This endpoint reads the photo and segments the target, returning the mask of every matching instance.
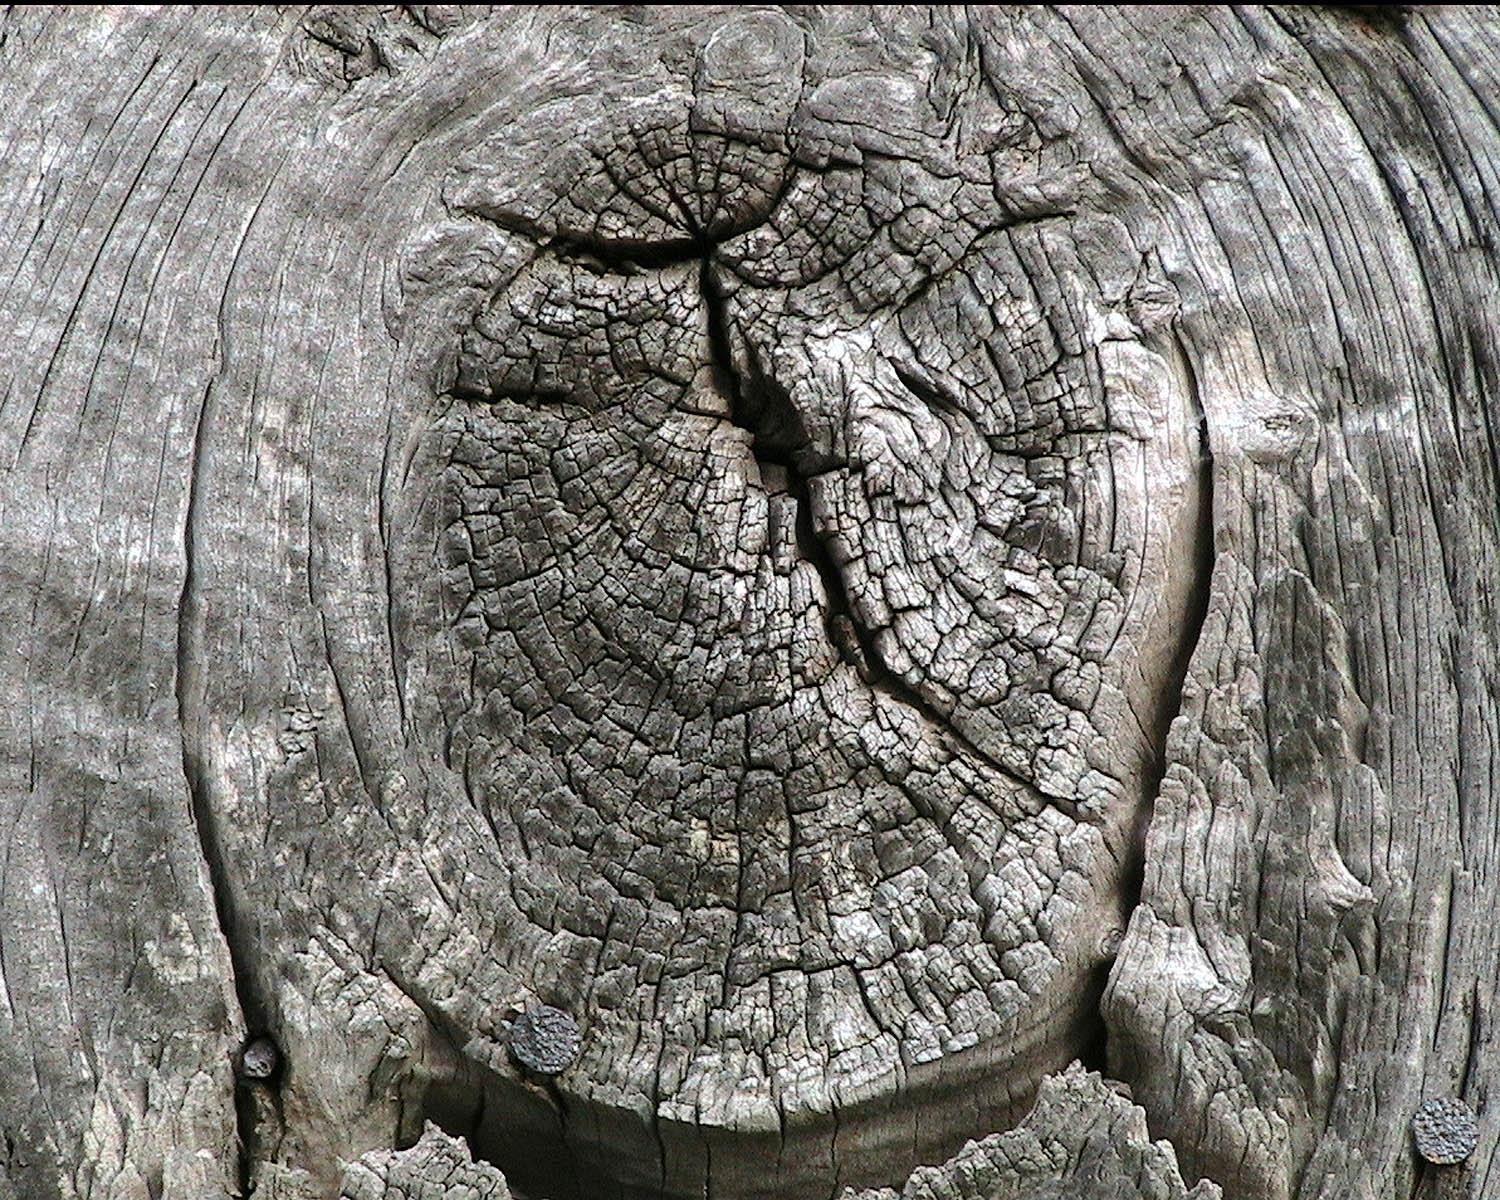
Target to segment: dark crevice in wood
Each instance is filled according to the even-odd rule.
[[[814,526],[808,478],[833,464],[825,457],[816,453],[807,427],[786,389],[769,373],[753,347],[745,347],[747,365],[742,371],[736,364],[729,326],[726,295],[719,286],[709,259],[704,258],[700,277],[701,289],[708,316],[708,337],[715,384],[729,402],[730,421],[751,434],[750,447],[767,490],[788,494],[795,503],[795,539],[798,553],[816,569],[826,597],[824,621],[829,638],[844,661],[855,668],[866,683],[878,687],[886,676],[874,645],[874,635],[855,618],[839,568]]]
[[[1080,1033],[1078,1060],[1087,1070],[1097,1072],[1108,1079],[1111,1075],[1108,1063],[1109,1030],[1101,1010],[1101,1003],[1115,959],[1112,955],[1100,963],[1091,974],[1088,984],[1089,1001],[1083,1010],[1087,1015]]]
[[[236,1176],[239,1197],[249,1197],[254,1190],[252,1166],[252,1148],[254,1144],[256,1124],[256,1109],[255,1098],[247,1087],[237,1085],[234,1096],[234,1103],[238,1149]]]
[[[602,273],[629,273],[700,262],[706,267],[717,246],[765,225],[782,205],[800,170],[817,170],[805,164],[793,163],[787,168],[765,208],[731,221],[705,221],[679,197],[675,197],[679,236],[659,238],[633,237],[609,237],[576,229],[562,229],[513,209],[483,206],[457,209],[467,215],[486,221],[501,230],[527,238],[540,250],[564,261],[573,261],[594,267]],[[717,136],[727,143],[739,143],[743,140],[726,134]]]
[[[1402,28],[1411,14],[1412,5],[1402,4],[1324,4],[1318,6],[1338,16],[1345,16],[1355,19],[1366,27],[1376,31],[1395,32]]]
[[[427,1121],[465,1143],[472,1157],[496,1167],[504,1176],[516,1200],[583,1200],[584,1195],[609,1200],[620,1190],[611,1180],[587,1169],[567,1137],[568,1112],[559,1087],[550,1080],[525,1079],[479,1063],[466,1050],[467,1036],[442,1009],[390,962],[381,966],[387,977],[425,1017],[431,1034],[445,1045],[447,1055],[463,1066],[451,1076],[429,1084],[420,1093],[420,1118],[410,1132],[412,1144]]]
[[[501,1172],[516,1200],[582,1200],[586,1197],[610,1200],[627,1195],[625,1190],[598,1170],[588,1171],[568,1141],[560,1093],[555,1086],[529,1087],[512,1080],[504,1080],[478,1069],[479,1077],[473,1076],[434,1088],[425,1099],[423,1117],[466,1144],[473,1159],[488,1163]],[[557,1121],[552,1128],[543,1128],[537,1123],[536,1098],[544,1093]]]
[[[729,401],[731,421],[752,435],[751,450],[758,464],[778,467],[788,473],[787,483],[801,506],[806,494],[806,478],[829,468],[833,461],[815,451],[813,440],[792,398],[767,370],[752,346],[744,347],[747,363],[743,370],[736,364],[728,311],[728,297],[718,281],[710,259],[705,257],[701,265],[700,286],[707,314],[710,358],[716,386]]]
[[[1179,334],[1174,334],[1175,349],[1185,375],[1188,395],[1197,431],[1197,466],[1195,520],[1192,535],[1192,561],[1177,643],[1166,680],[1158,691],[1158,702],[1148,730],[1155,755],[1143,783],[1143,799],[1129,848],[1129,860],[1122,875],[1122,928],[1141,902],[1145,875],[1145,841],[1169,763],[1169,739],[1172,726],[1181,712],[1187,675],[1208,615],[1216,550],[1214,523],[1214,462],[1207,416],[1191,353]],[[1107,1054],[1107,1023],[1100,1017]],[[1117,1073],[1123,1064],[1115,1063],[1113,1067]]]
[[[799,554],[818,571],[826,599],[824,623],[831,644],[869,687],[915,711],[926,723],[940,730],[956,751],[1042,797],[1075,820],[1089,819],[1073,798],[1047,792],[986,752],[953,725],[951,715],[941,711],[924,695],[888,666],[878,646],[876,632],[860,620],[848,594],[843,574],[827,543],[814,524],[808,479],[836,467],[835,459],[816,447],[803,419],[785,388],[768,372],[752,346],[745,346],[746,367],[737,368],[730,335],[726,298],[715,278],[710,259],[704,258],[700,283],[708,315],[708,335],[716,384],[729,401],[731,421],[752,434],[751,449],[768,489],[788,493],[796,504],[796,543]]]
[[[541,245],[561,261],[572,261],[594,266],[600,270],[618,272],[635,268],[641,270],[656,270],[676,265],[690,264],[703,259],[712,246],[700,237],[687,237],[656,241],[610,240],[560,233],[543,237]]]
[[[204,613],[195,549],[198,537],[198,505],[208,417],[208,396],[206,391],[195,431],[183,535],[184,573],[178,608],[175,679],[183,772],[189,794],[191,816],[213,897],[216,919],[227,949],[233,985],[245,1025],[244,1042],[269,1033],[269,1007],[254,987],[249,945],[241,935],[242,926],[229,880],[222,832],[208,792],[205,769],[196,743],[196,705],[200,703],[204,687],[201,665],[204,659],[199,633]],[[258,1106],[251,1088],[268,1086],[237,1081],[234,1098],[238,1143],[236,1177],[240,1196],[248,1196],[253,1189],[252,1167],[257,1145]]]
[[[551,230],[520,214],[501,212],[480,214],[497,227],[508,232],[522,235],[535,243],[538,249],[558,260],[588,266],[602,273],[627,273],[653,270],[705,261],[715,246],[703,233],[695,231],[684,236],[664,239],[608,238],[572,231]]]

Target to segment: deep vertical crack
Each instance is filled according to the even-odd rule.
[[[1192,536],[1192,559],[1179,636],[1166,679],[1157,693],[1158,701],[1150,723],[1154,759],[1144,783],[1144,804],[1138,830],[1136,859],[1126,880],[1128,907],[1126,915],[1139,903],[1144,871],[1144,835],[1169,763],[1168,742],[1171,728],[1182,708],[1185,684],[1191,660],[1199,644],[1209,608],[1212,577],[1215,559],[1213,456],[1208,421],[1191,355],[1180,334],[1174,334],[1176,348],[1183,369],[1197,434],[1197,465],[1195,518]]]
[[[840,569],[814,525],[807,477],[832,465],[816,451],[803,419],[787,392],[766,369],[752,347],[746,347],[747,367],[743,372],[736,366],[730,335],[726,298],[715,277],[709,256],[704,257],[699,281],[708,316],[708,338],[715,383],[729,401],[731,422],[752,434],[751,449],[767,490],[788,493],[796,505],[795,538],[799,554],[814,567],[820,578],[826,598],[824,622],[827,635],[845,662],[856,668],[865,683],[891,693],[940,723],[940,718],[925,711],[922,701],[885,667],[874,644],[874,633],[856,620]]]
[[[767,371],[752,346],[745,347],[747,364],[743,371],[736,366],[730,332],[726,296],[716,279],[710,256],[704,254],[699,283],[708,315],[708,340],[715,383],[728,400],[732,422],[752,434],[751,449],[768,490],[788,493],[796,504],[796,542],[800,555],[817,570],[827,600],[823,619],[829,639],[845,662],[856,669],[865,684],[912,710],[941,733],[959,752],[1042,797],[1074,820],[1088,819],[1075,798],[1048,792],[974,743],[954,725],[950,717],[886,664],[877,643],[876,632],[860,621],[851,602],[842,572],[814,524],[807,478],[832,468],[834,461],[816,447],[803,419],[784,387]]]
[[[204,690],[202,630],[204,605],[195,551],[200,515],[201,473],[205,450],[210,384],[200,404],[191,453],[183,534],[183,582],[178,604],[175,679],[183,771],[189,794],[191,816],[212,892],[216,918],[230,961],[231,981],[247,1028],[241,1031],[246,1041],[267,1031],[269,1012],[254,988],[248,948],[238,934],[241,928],[225,862],[224,838],[210,800],[204,766],[196,745],[197,712]],[[256,1135],[256,1099],[250,1089],[267,1085],[238,1081],[234,1094],[238,1148],[236,1171],[239,1194],[246,1197],[252,1189],[252,1161]]]
[[[1170,730],[1181,712],[1188,669],[1200,642],[1209,608],[1216,549],[1214,518],[1214,461],[1207,415],[1191,355],[1180,334],[1174,331],[1174,344],[1182,367],[1197,434],[1196,503],[1191,541],[1192,560],[1181,620],[1181,631],[1148,728],[1155,755],[1143,780],[1142,797],[1129,845],[1129,857],[1121,878],[1121,924],[1124,928],[1142,900],[1145,871],[1145,843],[1169,762]],[[1100,1011],[1100,1044],[1096,1053],[1098,1061],[1107,1063],[1108,1025]],[[1112,971],[1113,955],[1105,968]]]

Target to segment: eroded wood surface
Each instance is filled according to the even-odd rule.
[[[1163,1196],[1484,1195],[1497,1134],[1487,1103],[1496,963],[1494,760],[1496,16],[1484,9],[510,9],[9,10],[0,20],[1,627],[0,1195],[29,1196],[536,1196]],[[1479,1146],[1464,1165],[1418,1168],[1408,1123],[1429,1098],[1461,1097],[1479,1113]],[[556,1076],[524,1072],[506,1048],[512,1021],[543,1004],[572,1015],[580,1051]],[[270,1078],[235,1082],[241,1046],[265,1033],[282,1052]]]

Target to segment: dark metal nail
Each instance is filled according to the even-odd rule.
[[[1428,1100],[1418,1110],[1412,1121],[1412,1127],[1418,1153],[1429,1163],[1447,1165],[1462,1162],[1470,1156],[1477,1146],[1478,1130],[1474,1111],[1463,1101],[1450,1098]]]
[[[254,1080],[267,1080],[275,1074],[280,1062],[280,1055],[277,1046],[269,1037],[261,1036],[253,1039],[246,1044],[241,1053],[239,1073],[244,1078]]]
[[[529,1009],[516,1019],[511,1027],[509,1043],[511,1055],[522,1068],[537,1075],[554,1076],[570,1067],[578,1056],[581,1043],[578,1025],[570,1014],[554,1007],[543,1005]]]

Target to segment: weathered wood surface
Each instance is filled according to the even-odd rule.
[[[1210,1197],[1489,1196],[1499,1121],[1486,1102],[1497,1063],[1496,520],[1500,18],[1488,9],[502,9],[6,10],[0,36],[0,1197],[551,1196]],[[1479,1113],[1479,1148],[1456,1167],[1420,1167],[1408,1128],[1420,1103],[1459,1096]],[[555,1079],[521,1071],[506,1047],[514,1019],[541,1004],[573,1016],[581,1052]],[[282,1051],[269,1080],[236,1081],[239,1050],[263,1033]]]

